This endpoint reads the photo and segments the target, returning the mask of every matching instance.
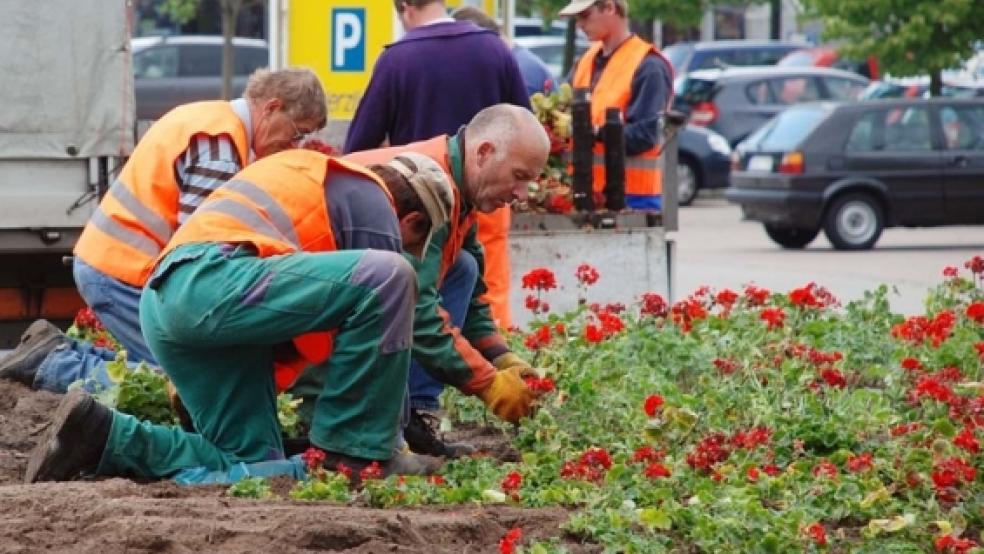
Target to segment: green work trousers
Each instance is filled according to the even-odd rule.
[[[98,472],[105,475],[132,474],[167,478],[183,469],[199,467],[211,471],[226,471],[236,464],[283,459],[283,448],[277,413],[273,368],[273,348],[307,332],[338,329],[330,362],[321,365],[325,373],[309,436],[312,444],[328,451],[369,459],[385,460],[392,457],[409,364],[413,310],[416,300],[416,280],[411,266],[398,254],[370,249],[319,253],[295,253],[259,259],[248,248],[222,244],[199,243],[177,248],[161,262],[143,292],[140,307],[141,325],[151,350],[176,387],[199,433],[187,433],[176,427],[146,424],[115,412],[109,439]]]

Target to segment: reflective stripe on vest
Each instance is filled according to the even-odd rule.
[[[135,287],[143,287],[157,258],[177,228],[180,193],[175,166],[196,136],[226,136],[233,142],[237,164],[248,159],[249,145],[244,124],[232,109],[228,101],[211,101],[182,105],[169,112],[148,129],[86,226],[74,248],[74,254],[99,271],[119,281]]]
[[[634,35],[617,48],[605,66],[591,94],[592,124],[599,128],[604,122],[606,108],[617,106],[625,116],[631,99],[631,83],[635,73],[642,61],[651,53],[662,57],[661,53],[650,44]],[[637,155],[626,157],[625,168],[626,194],[652,196],[661,193],[661,174],[658,165],[659,146],[654,147]],[[601,43],[595,43],[576,66],[573,82],[575,87],[586,88],[591,86],[591,76],[596,58],[601,52]],[[597,142],[593,147],[593,187],[595,191],[603,191],[605,186],[604,146]]]

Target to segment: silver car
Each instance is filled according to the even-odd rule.
[[[195,101],[217,99],[221,97],[222,76],[222,52],[223,40],[221,36],[205,36],[188,35],[182,36],[141,37],[132,39],[133,62],[137,116],[137,120],[155,120],[178,105]],[[233,38],[234,53],[233,76],[233,97],[241,95],[249,75],[257,69],[268,65],[269,58],[267,42],[263,39]]]

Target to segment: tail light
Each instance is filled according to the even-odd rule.
[[[719,114],[717,107],[713,102],[701,102],[692,107],[689,122],[696,125],[703,126],[709,125],[715,121]]]
[[[777,172],[783,174],[792,174],[796,175],[804,173],[804,162],[802,153],[797,151],[785,153],[780,161]]]
[[[741,171],[741,155],[736,152],[732,152],[730,158],[731,166],[731,170],[736,171]]]

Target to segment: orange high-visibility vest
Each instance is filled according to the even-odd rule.
[[[450,167],[447,143],[448,135],[442,135],[434,138],[405,145],[357,152],[346,155],[342,159],[361,165],[385,164],[404,152],[414,152],[428,156],[438,163],[450,181],[454,183],[453,173]],[[451,217],[448,223],[450,227],[449,239],[445,243],[442,253],[442,259],[439,277],[439,284],[442,282],[447,272],[456,260],[468,231],[476,221],[476,213],[473,209],[463,217]],[[460,214],[462,205],[461,195],[459,187],[456,183],[452,188],[454,195],[454,208],[452,214]]]
[[[246,128],[227,101],[208,101],[179,106],[164,116],[147,131],[85,227],[74,249],[74,254],[91,266],[106,274],[132,286],[141,287],[146,283],[156,259],[178,226],[178,210],[181,191],[176,179],[175,164],[195,136],[227,136],[233,141],[241,166],[248,162],[249,148]]]
[[[392,198],[382,182],[366,169],[311,150],[292,149],[265,157],[247,167],[210,195],[174,235],[161,256],[184,244],[205,242],[251,244],[260,258],[295,252],[329,252],[337,250],[337,244],[331,227],[325,193],[326,177],[332,172],[348,172],[364,177],[380,186],[392,203]],[[324,362],[331,355],[333,331],[315,331],[296,337],[292,341],[301,358],[275,361],[274,375],[278,391],[286,390],[307,366]]]
[[[592,124],[597,128],[604,124],[606,108],[615,107],[620,109],[624,120],[631,98],[631,85],[634,73],[648,54],[663,55],[653,45],[634,35],[617,48],[603,70],[591,94],[591,110]],[[661,172],[658,167],[659,145],[640,154],[626,158],[625,167],[626,194],[648,196],[661,194]],[[590,88],[593,68],[596,58],[602,50],[602,44],[598,41],[586,52],[577,65],[573,79],[573,87],[578,88]],[[605,186],[604,144],[595,141],[593,161],[593,189],[597,192],[603,191]]]
[[[471,211],[460,221],[453,219],[451,223],[450,239],[445,243],[439,280],[443,281],[446,272],[455,261],[469,229],[477,220],[478,226],[478,240],[482,244],[485,264],[483,276],[487,289],[482,298],[490,307],[493,319],[499,328],[508,328],[511,324],[511,315],[509,303],[510,271],[508,252],[508,232],[511,221],[511,208],[505,207],[488,214]],[[423,154],[435,160],[442,168],[450,181],[454,183],[453,173],[450,168],[447,145],[448,135],[438,137],[401,146],[357,152],[346,155],[344,159],[365,165],[385,163],[401,153],[410,151]],[[460,213],[461,200],[459,187],[456,183],[453,188],[455,196],[455,213]]]

